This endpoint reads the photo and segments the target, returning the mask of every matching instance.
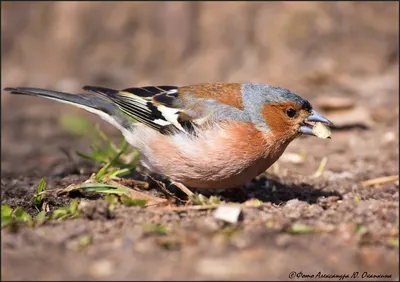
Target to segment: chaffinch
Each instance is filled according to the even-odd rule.
[[[331,122],[315,111],[307,100],[284,88],[260,84],[218,83],[206,83],[182,87],[170,86],[153,86],[116,90],[102,87],[88,86],[82,88],[89,93],[81,94],[72,94],[35,88],[21,87],[4,89],[10,93],[38,96],[74,105],[96,114],[120,130],[129,144],[140,151],[143,165],[155,172],[167,177],[174,183],[195,188],[230,188],[239,187],[267,169],[280,157],[290,142],[301,134],[316,135],[313,129],[317,123],[329,126]]]

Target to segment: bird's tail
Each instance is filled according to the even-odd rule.
[[[8,91],[12,94],[28,95],[33,96],[42,97],[73,105],[86,110],[99,116],[103,119],[108,122],[121,131],[124,135],[129,132],[132,126],[132,121],[128,119],[126,115],[121,112],[117,105],[106,97],[94,93],[80,94],[73,94],[37,88],[23,87],[18,87],[14,88],[6,88],[3,90]]]

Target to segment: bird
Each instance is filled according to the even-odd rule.
[[[74,105],[97,115],[121,131],[126,141],[140,152],[142,165],[152,171],[165,177],[180,188],[215,189],[227,189],[241,187],[266,170],[277,161],[291,142],[301,135],[316,135],[313,130],[316,122],[330,127],[333,123],[312,108],[310,102],[291,91],[281,87],[258,83],[211,82],[184,86],[151,86],[135,87],[119,90],[96,86],[84,86],[85,93],[74,94],[44,89],[27,87],[10,87],[3,89],[13,94],[18,94],[36,96]]]

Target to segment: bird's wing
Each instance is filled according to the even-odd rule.
[[[99,94],[109,99],[117,105],[122,112],[141,123],[161,132],[166,128],[172,126],[182,130],[181,125],[177,121],[180,112],[179,108],[167,108],[161,104],[159,105],[153,102],[155,95],[161,95],[167,99],[173,96],[177,91],[177,87],[171,86],[166,86],[131,88],[120,90],[94,86],[84,86],[83,89],[90,92]]]
[[[117,90],[102,87],[90,86],[83,87],[84,90],[102,95],[114,102],[124,113],[136,120],[162,133],[169,133],[177,130],[186,132],[190,132],[193,126],[200,125],[210,120],[214,120],[230,118],[246,119],[246,115],[242,109],[241,97],[238,97],[237,87],[232,84],[205,84],[185,87],[167,86],[152,86],[132,88]]]

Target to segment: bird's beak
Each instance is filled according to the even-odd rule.
[[[316,136],[312,130],[315,124],[313,123],[318,122],[320,122],[328,126],[331,126],[332,124],[333,123],[313,109],[310,115],[305,119],[304,123],[299,129],[300,132],[304,134]]]

